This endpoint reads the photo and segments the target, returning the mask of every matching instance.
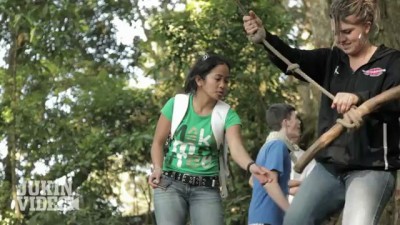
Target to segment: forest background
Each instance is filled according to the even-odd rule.
[[[233,62],[232,77],[229,94],[226,99],[241,117],[243,125],[242,130],[246,147],[254,159],[268,132],[265,122],[265,111],[270,103],[285,102],[295,105],[298,109],[305,125],[301,144],[305,149],[317,138],[315,133],[319,95],[317,90],[282,74],[269,62],[265,50],[247,40],[242,27],[242,16],[233,1],[221,0],[165,0],[161,1],[129,0],[0,0],[0,53],[2,57],[0,63],[0,224],[52,225],[57,224],[117,225],[122,224],[154,224],[152,209],[152,192],[146,180],[150,170],[150,148],[156,122],[162,105],[176,93],[182,91],[185,76],[195,59],[206,51],[218,53],[228,57]],[[263,19],[268,30],[278,35],[293,46],[305,49],[332,46],[332,40],[327,11],[331,0],[241,0],[246,9],[253,9]],[[72,183],[72,190],[79,198],[79,210],[65,211],[44,211],[22,210],[16,203],[18,186],[28,180],[33,181],[46,180]],[[247,210],[251,191],[247,183],[248,175],[231,162],[230,167],[232,173],[230,197],[224,201],[226,224],[246,224]],[[400,49],[400,43],[397,19],[400,15],[400,0],[379,1],[381,8],[381,23],[376,37],[377,43]],[[384,215],[381,224],[399,225],[394,197]],[[122,32],[124,41],[117,37]],[[143,80],[151,82],[143,86]],[[129,25],[121,28],[120,23]],[[139,32],[133,35],[132,29]]]

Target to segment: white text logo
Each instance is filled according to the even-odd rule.
[[[37,180],[35,181],[30,181],[24,182],[17,187],[17,203],[21,211],[29,210],[30,211],[62,211],[79,210],[79,197],[73,194],[72,189],[72,182],[68,182],[68,181],[64,184],[58,184],[53,181],[45,180]]]

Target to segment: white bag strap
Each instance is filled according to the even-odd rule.
[[[220,154],[219,159],[220,170],[219,171],[219,177],[221,189],[221,197],[224,198],[228,197],[227,180],[227,179],[230,175],[230,172],[228,166],[228,157],[227,159],[228,151],[228,145],[225,137],[223,149],[223,154]]]
[[[222,101],[218,101],[214,108],[212,112],[211,121],[211,125],[214,136],[216,140],[217,147],[219,150],[224,141],[224,133],[225,135],[224,129],[226,117],[228,113],[230,106],[226,103]]]
[[[179,94],[175,95],[173,110],[171,126],[171,136],[172,138],[174,134],[179,125],[182,121],[185,115],[188,108],[189,100],[189,95],[185,94]]]
[[[221,189],[221,197],[224,198],[228,197],[227,182],[227,178],[229,175],[228,161],[227,157],[228,153],[228,146],[226,141],[224,129],[225,125],[225,122],[230,106],[226,103],[222,101],[218,101],[216,105],[213,110],[211,118],[211,125],[218,149],[221,149],[221,144],[223,148],[223,153],[219,155],[219,163],[220,167],[219,174]]]
[[[228,152],[229,150],[227,140],[225,137],[224,144],[224,149],[223,156],[224,162],[225,176],[228,177],[230,176],[230,172],[228,166]]]
[[[219,173],[220,189],[221,187],[220,193],[222,198],[224,198],[228,197],[227,181],[226,172],[224,168],[225,161],[224,163],[223,157],[224,156],[220,155],[219,160],[220,169]]]

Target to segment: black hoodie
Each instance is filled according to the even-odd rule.
[[[343,51],[336,47],[311,50],[301,50],[290,47],[277,37],[267,32],[267,41],[293,63],[300,64],[300,69],[335,96],[339,92],[355,93],[359,98],[358,105],[384,91],[400,84],[400,51],[394,50],[381,45],[372,56],[368,63],[353,72],[350,66],[348,57]],[[378,110],[364,118],[364,124],[357,130],[353,132],[344,132],[316,156],[317,161],[325,163],[335,164],[337,168],[346,169],[363,169],[392,170],[400,168],[400,101],[397,100],[384,105]],[[322,94],[318,125],[318,134],[321,135],[334,125],[340,116],[337,111],[331,108],[332,100]],[[287,69],[287,65],[269,51],[270,60],[285,73]],[[292,74],[298,78],[303,80],[298,74]]]

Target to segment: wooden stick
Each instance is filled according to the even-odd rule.
[[[315,156],[319,152],[332,142],[335,139],[344,131],[343,125],[337,123],[317,139],[305,152],[299,159],[295,165],[294,170],[300,174],[308,164]],[[364,116],[376,110],[384,104],[390,101],[399,100],[400,98],[400,85],[383,92],[370,99],[366,101],[354,110],[358,110],[362,116]]]

